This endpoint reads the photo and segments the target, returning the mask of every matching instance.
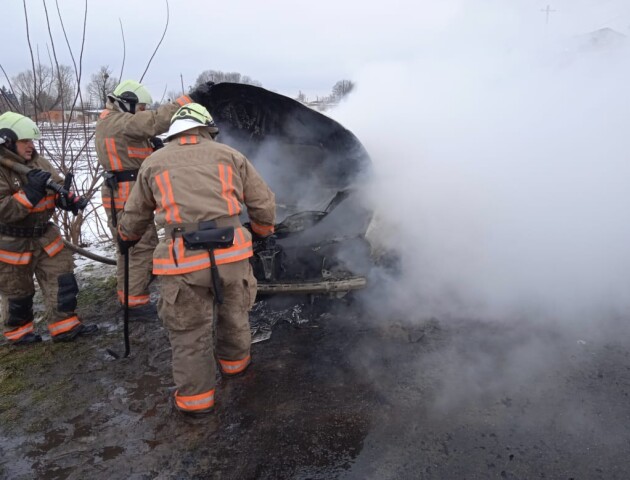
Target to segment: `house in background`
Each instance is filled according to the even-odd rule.
[[[38,122],[45,122],[53,124],[58,124],[66,122],[77,123],[88,123],[95,122],[98,118],[100,111],[92,110],[83,110],[80,109],[76,110],[53,110],[39,113],[35,120]]]

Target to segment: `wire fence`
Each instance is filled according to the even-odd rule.
[[[102,207],[100,189],[103,179],[101,175],[102,170],[98,162],[94,142],[95,123],[67,123],[63,124],[47,123],[41,123],[40,128],[42,135],[40,142],[40,148],[42,155],[50,161],[64,176],[70,173],[74,175],[72,190],[88,199],[89,203],[87,208],[75,216],[64,211],[57,211],[56,219],[66,239],[80,246],[88,246],[96,242],[102,242],[111,240],[111,235],[108,227],[105,213]]]

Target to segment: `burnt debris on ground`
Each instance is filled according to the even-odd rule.
[[[626,453],[630,439],[624,420],[630,413],[630,357],[624,346],[627,332],[621,332],[617,342],[582,339],[568,341],[548,332],[471,320],[404,318],[375,316],[361,308],[360,294],[334,299],[257,305],[258,326],[266,321],[272,336],[253,345],[254,366],[241,377],[219,381],[216,411],[207,421],[191,421],[174,411],[168,399],[172,391],[169,342],[158,319],[131,323],[132,356],[114,361],[105,349],[122,343],[120,322],[110,314],[116,303],[114,288],[103,278],[83,279],[82,314],[101,325],[103,334],[68,344],[43,343],[24,349],[1,347],[2,389],[0,408],[0,476],[6,478],[244,479],[417,478],[626,478],[630,468]],[[517,352],[524,345],[537,345],[541,360],[527,365]]]

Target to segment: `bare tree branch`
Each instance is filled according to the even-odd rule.
[[[52,31],[50,16],[47,7],[46,0],[42,0],[51,44],[52,57],[49,52],[53,72],[57,75],[57,94],[61,99],[62,110],[61,127],[50,125],[43,131],[46,141],[42,142],[42,146],[51,162],[65,175],[71,172],[77,173],[72,189],[76,191],[76,186],[80,183],[83,196],[89,200],[94,196],[100,186],[99,164],[93,160],[93,129],[89,130],[85,121],[86,115],[81,88],[82,70],[82,61],[84,52],[87,26],[87,0],[85,2],[80,53],[77,61],[68,38],[67,30],[62,17],[58,0],[55,0],[57,12],[67,47],[73,62],[73,68],[59,65],[56,46]],[[90,218],[98,225],[102,222],[95,207],[92,203],[89,208],[72,217],[66,212],[57,212],[56,217],[66,238],[76,244],[81,243],[82,228]],[[82,114],[82,122],[76,122],[75,113],[78,106]],[[43,65],[39,64],[35,74],[46,73]],[[74,84],[70,79],[76,79],[76,89]],[[65,112],[69,106],[69,116]]]
[[[9,91],[12,95],[12,97],[6,94],[4,89],[0,90],[1,93],[6,103],[11,109],[15,111],[19,110],[19,100],[17,104],[14,101],[14,97],[17,101],[17,97],[14,90],[11,82],[5,70],[0,63],[0,70],[2,70],[4,76],[9,86]]]
[[[35,60],[32,46],[30,38],[30,31],[29,26],[28,15],[26,5],[26,1],[24,0],[23,1],[25,20],[27,37],[27,41],[29,48],[33,72],[33,78],[34,92],[36,91],[37,87],[36,73],[35,64]],[[34,110],[35,118],[37,118],[37,108],[34,104]]]
[[[168,86],[168,84],[166,84],[162,95],[159,103],[162,104],[164,102],[164,98],[165,98]]]
[[[58,0],[55,0],[58,16],[69,52],[73,63],[77,86],[76,93],[71,110],[70,117],[72,117],[77,100],[80,100],[82,112],[83,110],[83,101],[81,88],[82,70],[82,61],[85,43],[87,20],[87,0],[85,0],[84,17],[83,22],[81,48],[79,58],[79,65],[77,65],[73,51],[69,42],[66,30],[60,10]]]
[[[74,116],[74,112],[78,101],[80,101],[80,110],[82,114],[83,122],[82,121],[84,143],[80,150],[76,156],[71,156],[71,163],[66,171],[73,171],[77,165],[81,157],[83,150],[85,150],[89,142],[88,135],[88,128],[85,120],[86,116],[81,87],[82,71],[82,62],[85,44],[88,6],[87,0],[85,0],[83,24],[82,27],[82,35],[78,66],[70,43],[60,10],[58,0],[55,0],[56,8],[68,50],[72,59],[77,85],[76,93],[73,100],[68,121],[64,128],[62,135],[66,137],[70,129],[70,125]],[[78,241],[77,235],[80,236],[81,226],[86,216],[85,214],[76,216],[71,221],[71,231],[75,233],[71,238]]]
[[[123,45],[123,56],[120,74],[118,79],[122,80],[123,76],[122,78],[125,63],[126,53],[126,44],[124,35],[124,31],[122,21],[119,17],[119,19],[121,33]]]
[[[168,28],[170,15],[169,8],[168,0],[165,0],[166,4],[166,24],[162,36],[155,49],[149,60],[147,65],[141,77],[140,78],[139,82],[142,82],[144,76],[147,72],[151,63],[161,44],[166,34]]]
[[[61,100],[62,122],[61,148],[57,150],[61,152],[61,155],[59,161],[61,169],[64,174],[66,173],[66,155],[67,149],[66,147],[67,137],[65,125],[65,114],[66,106],[64,100],[64,87],[61,82],[61,77],[60,68],[56,52],[55,44],[50,25],[50,20],[46,3],[46,0],[42,0],[46,19],[47,29],[51,43],[54,61],[54,67],[57,73],[58,85],[58,96]],[[57,142],[57,136],[53,137]]]

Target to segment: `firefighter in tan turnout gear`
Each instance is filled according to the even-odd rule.
[[[154,209],[157,226],[164,229],[165,234],[155,251],[153,272],[160,276],[161,301],[159,314],[169,332],[172,348],[173,374],[176,385],[175,404],[181,412],[196,415],[210,412],[214,404],[216,367],[213,355],[217,360],[223,377],[245,372],[251,361],[250,351],[251,341],[248,313],[255,300],[257,284],[248,259],[253,255],[252,235],[266,237],[274,233],[275,211],[275,197],[251,163],[239,152],[213,140],[218,131],[208,111],[201,105],[193,103],[179,109],[173,117],[168,134],[169,144],[146,160],[140,169],[137,182],[127,202],[119,223],[119,243],[122,251],[132,246],[152,221]],[[209,234],[223,227],[233,227],[234,239],[232,247],[214,250],[214,256],[219,275],[214,277],[219,283],[223,298],[221,305],[214,303],[218,296],[213,287],[209,250],[190,250],[183,240],[187,233]],[[241,225],[239,218],[243,203],[250,218],[252,233]],[[217,305],[216,349],[213,353],[213,305]]]
[[[102,187],[102,201],[107,213],[108,222],[112,235],[116,238],[117,218],[129,197],[137,178],[138,170],[145,159],[162,144],[159,138],[151,138],[165,132],[169,127],[171,117],[179,107],[191,102],[189,97],[183,95],[173,102],[162,106],[154,111],[146,110],[147,105],[153,103],[150,94],[144,86],[133,80],[125,80],[118,85],[112,94],[108,95],[108,101],[97,123],[95,134],[95,144],[99,162],[105,171],[105,181]],[[153,313],[149,303],[149,285],[151,277],[153,251],[157,244],[157,236],[154,225],[149,222],[140,242],[129,253],[129,307],[138,315]],[[120,253],[117,260],[118,299],[124,304],[124,263]]]
[[[96,332],[97,325],[83,325],[76,314],[78,287],[73,271],[74,265],[71,253],[65,249],[59,228],[50,222],[56,206],[76,214],[79,197],[71,192],[67,194],[55,194],[45,189],[49,178],[58,183],[63,181],[48,161],[37,154],[33,141],[41,138],[39,128],[32,120],[17,113],[9,112],[0,115],[0,157],[18,161],[32,169],[26,176],[0,165],[0,290],[5,338],[14,346],[39,342],[43,339],[34,330],[33,298],[35,291],[33,276],[38,280],[47,309],[48,329],[53,341],[71,341],[77,336]]]

